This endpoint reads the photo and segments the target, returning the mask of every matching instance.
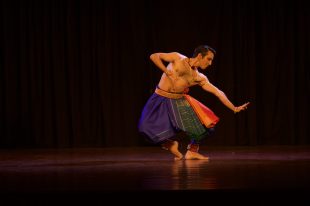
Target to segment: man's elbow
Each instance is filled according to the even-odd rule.
[[[210,92],[212,93],[217,97],[220,99],[223,97],[223,92],[221,90],[217,89],[213,90]]]
[[[225,93],[223,91],[219,90],[218,89],[216,96],[220,99],[222,99],[226,97]]]
[[[150,58],[153,62],[155,60],[158,55],[157,53],[154,53],[150,55]]]

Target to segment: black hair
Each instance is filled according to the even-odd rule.
[[[215,49],[214,49],[207,45],[201,45],[195,48],[192,58],[193,57],[194,58],[198,56],[198,55],[200,52],[203,58],[209,51],[213,53],[215,56],[216,52]]]

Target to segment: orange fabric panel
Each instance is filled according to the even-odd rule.
[[[213,112],[213,111],[194,98],[189,95],[185,95],[186,98],[192,107],[202,123],[203,124],[208,128],[212,128],[213,127],[218,123],[219,119]]]

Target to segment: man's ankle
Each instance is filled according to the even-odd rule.
[[[199,149],[199,144],[195,143],[192,143],[188,144],[187,148],[189,151],[198,153]]]
[[[161,144],[162,149],[168,150],[172,147],[173,143],[173,141],[171,140],[167,140]]]

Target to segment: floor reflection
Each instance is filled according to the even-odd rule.
[[[127,149],[112,149],[58,150],[0,151],[0,192],[4,191],[9,193],[28,191],[37,192],[64,191],[68,192],[77,191],[81,192],[108,191],[165,191],[169,190],[176,191],[195,191],[244,190],[253,189],[262,191],[279,189],[294,190],[309,190],[310,180],[309,176],[310,166],[310,147],[282,147],[252,148],[246,147],[244,148],[216,148],[210,151],[210,160],[188,160],[174,161],[169,154],[156,148]]]
[[[183,161],[176,161],[172,166],[172,176],[174,181],[173,182],[172,189],[179,190],[189,190],[196,189],[194,190],[205,189],[213,189],[217,188],[217,182],[215,177],[210,173],[208,173],[208,169],[209,161],[207,160],[185,160]]]

